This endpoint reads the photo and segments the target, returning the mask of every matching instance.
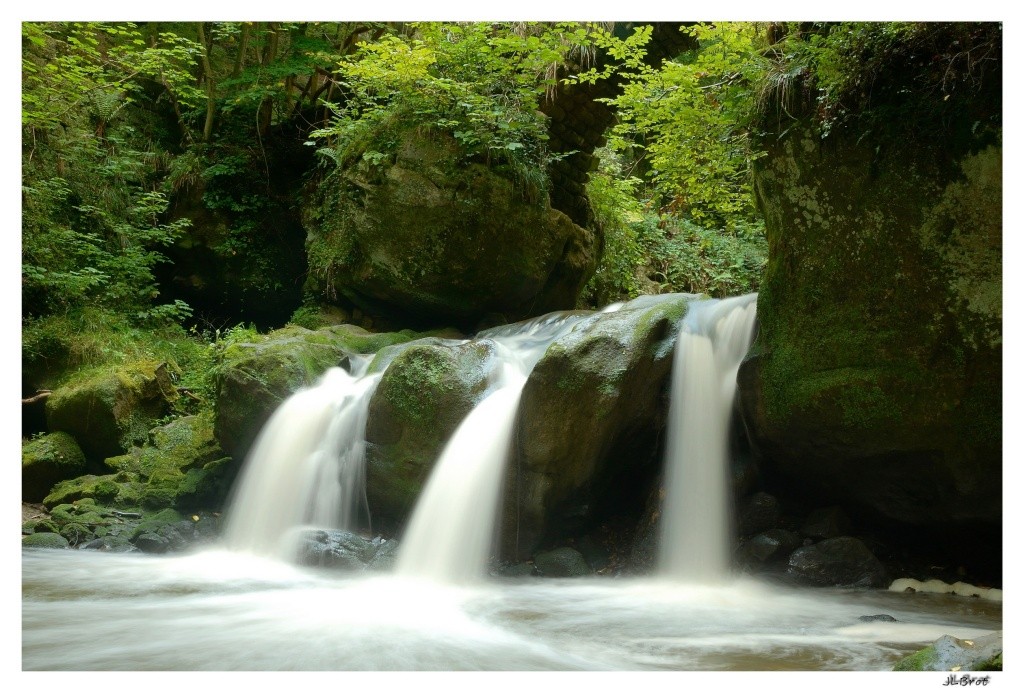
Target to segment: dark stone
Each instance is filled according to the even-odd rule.
[[[303,565],[350,570],[363,570],[378,551],[378,545],[353,533],[341,530],[309,530],[303,532],[298,541],[297,562]]]
[[[503,511],[502,555],[513,559],[526,557],[540,544],[564,541],[591,528],[599,515],[609,516],[621,511],[638,515],[652,480],[662,467],[657,445],[667,416],[667,388],[678,322],[686,312],[690,297],[680,294],[636,299],[615,312],[596,314],[577,325],[573,331],[552,343],[531,373],[522,393],[516,445],[507,474]]]
[[[134,545],[141,551],[148,553],[163,554],[170,550],[171,546],[170,540],[166,537],[154,532],[147,532],[140,535],[134,539]]]
[[[424,326],[451,325],[470,330],[487,313],[502,313],[512,321],[575,306],[579,292],[596,267],[598,242],[593,232],[575,224],[567,215],[551,207],[547,195],[511,180],[483,163],[467,162],[455,139],[446,134],[415,128],[399,134],[389,161],[377,167],[360,161],[320,178],[311,185],[305,223],[308,233],[307,249],[313,290],[342,298],[369,313]]]
[[[878,614],[874,615],[866,615],[858,617],[858,620],[864,622],[900,622],[894,617],[887,614]]]
[[[534,556],[534,565],[539,574],[546,577],[579,577],[589,575],[593,572],[580,552],[570,547],[561,547],[552,550],[540,553]]]
[[[886,580],[886,571],[881,563],[860,540],[852,537],[837,537],[798,549],[790,555],[788,573],[808,584],[828,586],[861,587],[883,587]]]
[[[814,122],[786,123],[787,135],[769,131],[763,141],[768,155],[756,161],[754,179],[771,252],[758,299],[759,332],[738,376],[745,422],[763,459],[763,471],[807,496],[842,505],[853,518],[889,527],[896,537],[908,527],[967,528],[998,552],[1002,509],[1002,161],[999,107],[988,109],[980,99],[955,113],[960,125],[946,123],[927,140],[885,133],[885,129],[836,126],[825,136]],[[923,113],[945,108],[936,91],[932,103],[920,105]],[[912,78],[918,62],[886,74]]]
[[[756,535],[741,545],[738,554],[740,561],[748,566],[759,564],[784,560],[796,549],[801,545],[801,538],[793,532],[776,528]]]
[[[778,500],[773,496],[764,492],[757,492],[742,502],[739,507],[737,520],[739,536],[750,536],[777,527],[781,514]]]
[[[501,566],[496,572],[497,576],[504,577],[514,578],[536,576],[540,574],[535,570],[534,564],[529,562],[521,562]]]
[[[844,511],[838,506],[823,508],[812,511],[803,525],[800,531],[803,536],[815,539],[827,539],[845,535],[850,531],[851,527],[849,519]]]

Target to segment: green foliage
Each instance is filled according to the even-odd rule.
[[[163,222],[168,200],[159,188],[159,176],[167,156],[155,139],[160,135],[153,120],[145,117],[139,106],[149,100],[144,87],[157,79],[182,103],[194,102],[196,94],[187,68],[196,46],[179,36],[161,35],[148,46],[133,24],[78,23],[57,25],[23,23],[23,37],[23,285],[25,313],[33,318],[89,306],[115,308],[142,324],[155,324],[187,317],[190,309],[184,303],[155,304],[158,294],[152,270],[164,258],[159,250],[183,234],[189,221]]]
[[[545,169],[555,157],[548,149],[545,118],[538,110],[540,98],[554,85],[552,66],[560,64],[572,46],[566,38],[585,40],[587,31],[570,24],[510,26],[506,24],[412,23],[412,35],[389,34],[374,42],[361,43],[357,51],[340,62],[336,70],[347,97],[343,104],[332,106],[335,115],[329,125],[314,132],[313,137],[327,145],[318,150],[325,158],[343,167],[362,159],[371,166],[385,161],[397,142],[396,131],[413,126],[434,129],[451,134],[468,157],[506,168],[517,179]],[[547,183],[534,175],[532,183]]]
[[[701,223],[728,227],[737,219],[753,220],[754,216],[748,166],[760,153],[751,146],[749,128],[755,96],[753,85],[768,64],[758,51],[763,42],[752,23],[720,23],[712,25],[698,24],[686,30],[700,42],[700,49],[664,63],[657,70],[640,64],[636,71],[624,73],[627,78],[621,95],[609,101],[615,105],[619,119],[608,142],[617,151],[644,157],[658,206]]]

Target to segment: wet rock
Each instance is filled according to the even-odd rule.
[[[131,552],[139,550],[136,546],[131,543],[126,537],[120,535],[116,536],[107,536],[99,537],[78,547],[80,549],[94,550],[114,553]]]
[[[313,385],[328,368],[339,365],[349,354],[371,354],[387,345],[408,341],[418,335],[410,331],[374,334],[353,325],[336,325],[313,330],[293,325],[264,335],[256,335],[252,341],[231,344],[223,351],[216,379],[216,407],[215,435],[223,450],[236,459],[243,459],[260,429],[281,402],[300,388]]]
[[[845,512],[838,506],[817,509],[811,512],[800,530],[803,536],[816,539],[826,539],[846,535],[850,529],[850,522]]]
[[[824,540],[810,546],[801,547],[792,553],[789,559],[788,570],[790,575],[808,584],[835,586],[860,587],[880,587],[886,584],[886,571],[881,563],[860,540],[852,537],[839,537]]]
[[[539,574],[546,577],[579,577],[592,574],[592,570],[580,552],[570,547],[561,547],[553,550],[540,553],[534,556],[534,565]]]
[[[928,647],[902,659],[893,667],[893,671],[977,671],[1002,670],[1002,630],[991,634],[972,639],[958,639],[950,635],[944,635]]]
[[[375,527],[385,531],[398,529],[407,517],[434,464],[459,424],[488,391],[496,362],[493,342],[486,340],[459,342],[431,339],[405,346],[391,360],[370,400],[366,433],[367,448],[366,489]]]
[[[46,497],[52,487],[57,483],[86,473],[87,465],[85,457],[77,442],[70,434],[58,431],[36,438],[22,445],[22,500],[26,502],[40,502]]]
[[[739,561],[748,567],[785,560],[795,550],[801,546],[801,539],[796,533],[776,528],[756,535],[742,544],[738,552]]]
[[[520,562],[518,563],[507,564],[498,568],[495,574],[501,577],[515,578],[535,576],[538,575],[533,562]]]
[[[523,390],[517,432],[517,445],[508,469],[503,510],[503,557],[524,558],[542,541],[564,540],[593,523],[599,513],[613,514],[618,508],[633,513],[643,505],[650,484],[662,467],[657,445],[667,416],[667,388],[678,322],[686,312],[691,297],[681,294],[635,299],[616,312],[596,314],[577,325],[573,331],[552,343],[534,369]]]
[[[367,565],[367,569],[376,571],[389,572],[394,568],[396,561],[399,548],[399,541],[393,538],[384,541],[374,540],[376,551]]]
[[[297,561],[303,565],[350,570],[364,570],[379,549],[372,542],[353,533],[341,530],[309,530],[302,533],[298,540]]]
[[[887,614],[878,614],[874,615],[866,615],[858,617],[858,620],[864,622],[900,622],[894,617]]]
[[[740,536],[750,536],[775,528],[779,521],[781,513],[778,500],[773,496],[764,492],[756,492],[741,503],[737,513],[737,530]]]

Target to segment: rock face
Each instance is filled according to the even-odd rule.
[[[237,459],[243,459],[260,429],[281,402],[300,388],[312,385],[328,368],[339,365],[348,355],[372,353],[388,345],[407,341],[417,336],[411,331],[374,334],[352,325],[337,325],[314,330],[293,325],[261,336],[251,343],[238,343],[230,345],[223,354],[217,377],[216,414],[215,434],[224,451]]]
[[[984,527],[990,544],[997,545],[1001,510],[1001,232],[1001,147],[990,119],[981,119],[977,138],[920,142],[894,136],[864,136],[854,127],[833,129],[827,138],[808,121],[779,139],[766,140],[768,155],[756,164],[756,193],[766,221],[770,258],[758,300],[759,333],[739,376],[744,418],[769,471],[809,496],[844,506],[855,520],[918,527]]]
[[[797,549],[789,557],[789,574],[810,584],[863,587],[882,587],[885,583],[886,572],[882,564],[860,540],[852,537],[836,537]]]
[[[113,372],[105,371],[75,379],[56,390],[47,400],[46,409],[48,430],[68,432],[77,440],[91,465],[95,468],[104,458],[122,453],[133,445],[142,443],[157,419],[168,413],[170,405],[178,397],[165,364],[153,362],[140,362],[124,366]]]
[[[475,326],[486,314],[499,314],[509,321],[573,307],[580,289],[595,269],[598,242],[592,233],[574,224],[567,215],[551,208],[545,194],[532,201],[525,189],[483,164],[464,161],[455,141],[446,135],[405,132],[389,161],[373,166],[367,163],[337,171],[317,183],[305,220],[311,281],[328,296],[338,296],[371,313],[404,317],[406,324],[453,324],[463,328]]]
[[[374,528],[385,527],[393,529],[401,525],[411,511],[417,496],[445,445],[461,422],[486,393],[494,365],[494,344],[488,340],[465,342],[431,339],[402,346],[397,355],[383,351],[373,365],[391,359],[370,401],[366,433],[367,445],[367,492]]]
[[[553,542],[572,535],[603,514],[614,514],[615,505],[642,508],[651,482],[660,470],[657,441],[667,413],[667,390],[678,321],[686,313],[689,297],[678,295],[653,301],[651,296],[631,302],[617,312],[600,314],[578,325],[574,331],[552,343],[534,369],[525,386],[520,404],[514,453],[507,476],[502,530],[504,555],[524,557],[543,541]]]
[[[72,436],[61,431],[42,436],[23,445],[22,450],[22,500],[26,502],[41,502],[57,482],[86,473],[86,460],[79,446]]]

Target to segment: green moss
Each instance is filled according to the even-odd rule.
[[[61,549],[69,548],[68,540],[59,534],[48,532],[39,532],[34,534],[28,535],[22,537],[22,548],[38,548]]]
[[[937,656],[934,646],[930,646],[905,657],[898,661],[893,667],[893,671],[931,671],[934,662]]]
[[[29,502],[38,502],[43,500],[54,485],[63,480],[82,474],[86,471],[86,460],[82,451],[73,437],[65,432],[58,432],[47,434],[28,442],[22,446],[22,499]]]

